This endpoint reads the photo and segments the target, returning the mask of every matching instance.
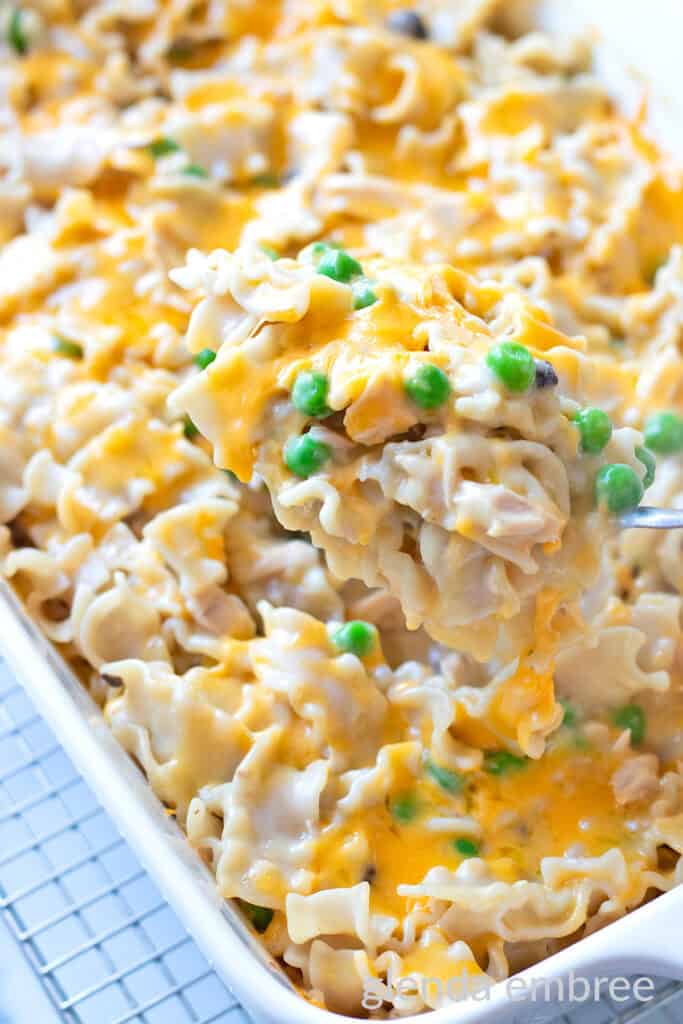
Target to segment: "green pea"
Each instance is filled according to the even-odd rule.
[[[195,48],[192,42],[187,39],[178,39],[171,44],[166,52],[167,59],[172,63],[183,63],[188,61],[194,54]]]
[[[613,719],[614,723],[618,728],[630,731],[632,744],[635,745],[642,743],[646,735],[647,725],[645,713],[641,707],[634,704],[630,704],[622,707],[614,712]]]
[[[312,244],[311,249],[314,256],[317,260],[330,249],[335,250],[341,250],[342,246],[338,243],[334,241],[319,241]]]
[[[354,309],[359,310],[367,307],[377,302],[377,296],[368,280],[363,279],[353,284],[352,288],[354,299]]]
[[[308,416],[319,418],[327,417],[331,412],[326,403],[329,389],[329,383],[326,375],[315,371],[299,373],[296,378],[291,393],[292,402],[296,409]]]
[[[335,632],[332,639],[336,647],[345,652],[353,654],[360,658],[367,656],[377,644],[377,630],[372,624],[359,620],[351,620]]]
[[[146,150],[153,158],[159,158],[170,154],[180,150],[180,146],[173,139],[166,137],[160,137],[147,145]]]
[[[662,411],[653,414],[646,419],[644,431],[644,439],[646,447],[659,454],[673,454],[683,451],[683,418],[672,412]]]
[[[405,793],[398,796],[391,802],[390,807],[391,814],[399,823],[404,824],[410,823],[417,816],[418,810],[418,804],[415,795],[410,793]]]
[[[264,173],[253,177],[249,183],[253,186],[263,188],[278,188],[280,184],[279,178],[275,175],[271,173]]]
[[[183,434],[187,440],[193,440],[200,432],[197,427],[189,416],[185,416],[183,423]]]
[[[425,409],[433,409],[442,405],[448,398],[451,392],[451,387],[448,377],[438,366],[431,364],[422,364],[404,384],[405,390],[409,398],[419,407]]]
[[[458,854],[466,858],[478,856],[480,851],[479,845],[471,839],[464,837],[458,837],[453,842],[453,846]]]
[[[296,437],[290,438],[285,447],[284,454],[285,463],[291,472],[303,479],[307,478],[319,471],[330,458],[332,454],[330,447],[324,443],[315,439],[309,433]]]
[[[249,920],[256,931],[261,934],[265,932],[273,919],[274,913],[272,909],[252,904],[244,900],[239,900],[239,905]]]
[[[618,516],[630,511],[639,505],[643,495],[644,489],[643,484],[635,471],[628,465],[616,463],[603,466],[598,472],[595,479],[595,500],[598,505],[606,505],[610,515]]]
[[[260,247],[263,252],[273,261],[280,259],[280,254],[273,248],[267,245],[261,244]]]
[[[669,254],[652,259],[648,264],[644,266],[642,271],[644,279],[650,286],[654,286],[658,271],[667,263]]]
[[[53,336],[52,343],[53,350],[58,354],[64,357],[76,360],[82,359],[84,355],[84,351],[81,345],[62,336],[57,334]]]
[[[184,167],[182,173],[188,176],[204,179],[208,179],[209,175],[205,168],[197,164],[190,163]]]
[[[653,454],[646,448],[641,446],[637,446],[634,451],[636,458],[642,463],[645,468],[645,473],[643,479],[643,487],[646,491],[654,482],[656,470],[656,460]]]
[[[507,389],[513,392],[525,392],[532,386],[536,377],[536,364],[531,352],[524,346],[514,341],[506,341],[494,346],[487,355],[486,360],[487,366]]]
[[[603,451],[612,436],[612,424],[608,415],[602,410],[598,408],[586,408],[577,412],[573,418],[580,434],[580,449],[584,454],[596,455]]]
[[[483,767],[486,772],[495,776],[502,776],[510,772],[519,770],[527,766],[527,758],[517,756],[506,750],[490,750],[485,752]]]
[[[202,370],[206,369],[216,358],[216,352],[208,348],[204,348],[193,357],[193,362]]]
[[[335,249],[327,246],[321,256],[317,265],[317,272],[341,283],[348,283],[352,278],[362,275],[363,271],[361,264],[351,256],[344,249]]]
[[[560,698],[559,702],[562,706],[564,711],[562,722],[563,726],[570,728],[575,728],[578,723],[578,715],[576,710],[566,698]]]
[[[464,785],[464,781],[461,775],[434,762],[431,758],[427,757],[425,761],[425,768],[427,772],[438,785],[446,791],[453,794],[457,794],[461,792]]]
[[[14,8],[10,17],[7,32],[7,38],[9,43],[18,55],[24,55],[28,52],[29,46],[29,42],[23,24],[23,11],[19,8]]]

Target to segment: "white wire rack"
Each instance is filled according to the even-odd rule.
[[[201,955],[71,763],[6,667],[0,664],[0,911],[62,1020],[74,1024],[247,1024],[246,1015]]]
[[[73,1024],[249,1024],[244,1011],[215,974],[135,858],[7,667],[0,661],[0,912],[61,1020]],[[557,1024],[679,1024],[683,1021],[683,985],[660,980],[655,1001],[647,1004],[618,1006],[605,999],[558,1018]]]

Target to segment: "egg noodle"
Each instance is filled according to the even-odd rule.
[[[413,8],[385,0],[38,0],[24,7],[0,0],[0,568],[26,608],[99,703],[109,726],[251,925],[306,999],[337,1012],[385,1019],[435,1008],[448,998],[500,982],[683,881],[683,559],[677,531],[619,531],[617,516],[641,503],[683,508],[683,175],[594,78],[589,41],[548,38],[522,17],[529,5],[491,0],[418,0]]]

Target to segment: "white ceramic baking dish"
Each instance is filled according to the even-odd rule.
[[[149,788],[143,776],[108,731],[100,712],[61,658],[28,619],[8,587],[0,583],[0,647],[6,659],[152,877],[215,968],[250,1013],[262,1024],[335,1024],[344,1019],[313,1006],[299,996],[277,964],[270,959],[245,926],[237,910],[219,898],[211,874]],[[637,69],[650,83],[659,99],[652,125],[667,147],[683,156],[683,120],[673,99],[677,86],[683,95],[683,68],[680,57],[681,0],[609,0],[524,0],[525,8],[533,5],[536,22],[562,33],[595,25],[601,39],[599,67],[625,95],[628,91],[623,67]],[[529,986],[532,979],[542,979],[554,993],[554,982],[570,975],[587,978],[623,976],[632,973],[683,979],[683,887],[663,896],[519,975]],[[538,1024],[558,1014],[558,1002],[513,1003],[504,984],[494,987],[485,1001],[453,1003],[427,1016],[404,1018],[410,1024],[472,1024],[486,1021],[501,1024]]]

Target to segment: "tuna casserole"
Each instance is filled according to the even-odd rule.
[[[683,174],[614,103],[594,76],[588,41],[549,38],[516,19],[517,5],[494,0],[421,0],[411,7],[378,0],[41,0],[23,7],[0,0],[0,552],[3,576],[103,709],[108,724],[262,940],[305,997],[338,1013],[392,1019],[439,1005],[439,988],[396,986],[415,976],[487,986],[600,928],[683,879],[683,537],[676,532],[619,531],[618,516],[641,503],[683,508]]]

